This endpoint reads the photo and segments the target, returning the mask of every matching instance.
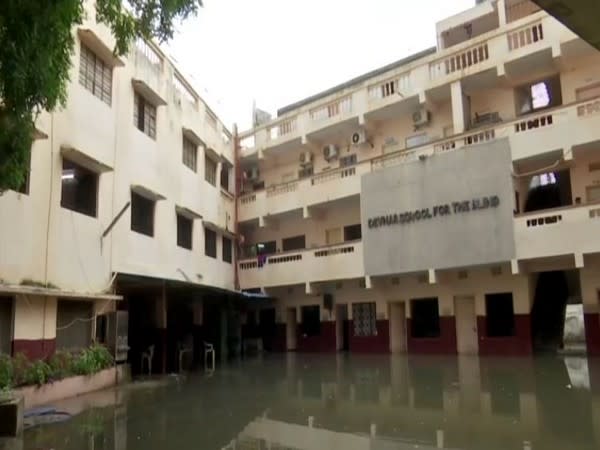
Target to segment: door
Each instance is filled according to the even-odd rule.
[[[473,355],[478,353],[478,339],[474,297],[455,297],[455,308],[457,339],[458,354],[469,354]]]
[[[4,353],[9,354],[11,353],[12,332],[13,318],[13,297],[0,297],[0,354]]]

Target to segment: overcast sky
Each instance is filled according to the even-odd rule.
[[[167,45],[166,52],[175,59],[178,66],[229,128],[236,121],[241,131],[250,127],[252,103],[255,99],[258,107],[275,115],[276,109],[421,50],[436,45],[435,22],[469,8],[475,4],[475,0],[420,0],[413,2],[401,0],[204,0],[204,6],[198,16],[180,25],[176,37]]]

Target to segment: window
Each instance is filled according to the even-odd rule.
[[[79,83],[94,95],[110,106],[112,98],[112,68],[102,60],[85,45],[81,43],[80,52]]]
[[[220,177],[220,184],[221,188],[229,192],[230,192],[230,173],[231,169],[229,165],[223,164],[221,168]]]
[[[196,144],[189,139],[183,136],[183,151],[182,158],[183,164],[195,172],[197,171],[197,148]]]
[[[486,306],[487,337],[505,337],[514,335],[514,319],[513,300],[512,293],[503,293],[499,294],[489,294],[485,296]]]
[[[91,171],[68,160],[63,159],[63,166],[61,178],[61,207],[84,214],[89,216],[96,217],[97,211],[98,175]]]
[[[438,304],[438,298],[429,298],[427,299],[420,299],[411,301],[411,336],[414,338],[435,338],[440,336],[440,326]]]
[[[282,251],[289,251],[301,249],[306,249],[305,240],[305,235],[299,235],[301,236],[296,236],[288,238],[282,239]]]
[[[154,234],[154,223],[155,201],[147,198],[133,191],[131,193],[131,230],[152,237]]]
[[[316,336],[320,335],[320,305],[311,305],[309,306],[302,306],[301,309],[301,328],[303,335],[307,337],[312,336]]]
[[[181,214],[176,214],[177,220],[177,246],[184,248],[191,250],[192,249],[193,233],[193,220]]]
[[[146,99],[136,92],[134,94],[134,125],[141,131],[153,139],[156,139],[156,106],[150,103]]]
[[[373,301],[369,303],[356,303],[352,305],[354,332],[354,336],[363,337],[377,335],[376,314],[376,305]]]
[[[298,173],[298,178],[303,179],[301,178],[306,178],[312,176],[314,172],[314,170],[312,166],[307,166],[302,168],[301,168]]]
[[[551,107],[557,106],[562,104],[561,84],[559,76],[555,76],[547,79],[525,85],[517,88],[516,93],[518,111],[518,115],[521,115]]]
[[[345,242],[349,241],[360,240],[362,237],[361,224],[356,224],[354,225],[345,226],[344,229],[344,240]]]
[[[222,253],[222,257],[223,261],[230,263],[232,263],[232,240],[224,236],[222,238],[222,246],[223,248]]]
[[[210,229],[204,228],[205,246],[205,255],[215,259],[217,256],[216,232]]]
[[[267,241],[269,242],[258,243],[256,246],[258,255],[265,255],[272,254],[276,253],[276,241]]]
[[[211,185],[216,186],[216,181],[217,163],[209,157],[210,156],[205,155],[205,180],[211,184]]]
[[[86,348],[91,344],[92,334],[92,323],[91,321],[94,316],[93,311],[93,302],[89,301],[68,299],[69,300],[58,300],[57,304],[56,335],[56,348],[59,350],[76,350]]]
[[[352,166],[356,164],[357,162],[357,156],[356,154],[352,154],[340,158],[339,163],[340,168]]]

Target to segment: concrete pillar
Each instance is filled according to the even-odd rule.
[[[221,308],[220,313],[220,355],[218,355],[221,362],[225,362],[227,358],[228,349],[227,345],[228,339],[228,325],[227,308]]]
[[[165,374],[167,370],[167,304],[166,283],[163,282],[161,289],[160,295],[157,297],[155,305],[155,319],[157,338],[158,346],[157,344],[156,352],[160,358],[158,367],[160,368],[161,373]]]
[[[497,4],[499,21],[499,26],[501,27],[507,24],[506,5],[506,0],[498,0]]]
[[[466,129],[465,114],[465,99],[463,94],[461,80],[451,83],[451,96],[452,110],[454,133],[457,134],[463,133]]]
[[[203,300],[201,294],[195,294],[192,300],[193,330],[193,356],[194,362],[203,361],[204,346],[203,319]]]
[[[591,264],[579,270],[581,294],[583,305],[586,342],[587,351],[588,355],[600,355],[600,315],[599,298],[600,278],[597,277],[598,269]]]

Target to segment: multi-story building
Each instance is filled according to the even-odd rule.
[[[139,364],[141,351],[155,352],[155,367],[165,367],[167,346],[174,360],[177,348],[189,348],[192,334],[198,342],[202,316],[218,315],[212,323],[219,325],[221,311],[210,306],[211,299],[221,301],[234,291],[234,203],[233,140],[229,131],[160,49],[151,43],[138,42],[127,56],[119,58],[112,55],[115,41],[106,26],[94,22],[93,2],[87,2],[88,19],[74,31],[76,38],[66,106],[55,112],[41,114],[31,155],[31,172],[26,184],[18,192],[6,191],[0,197],[0,352],[24,353],[33,358],[48,356],[56,350],[85,346],[95,339],[107,339],[105,313],[116,310],[129,311],[129,358]]]
[[[244,175],[238,200],[238,228],[243,245],[237,269],[241,289],[266,293],[274,301],[247,315],[250,324],[259,323],[272,348],[302,351],[413,352],[503,354],[522,354],[562,348],[567,334],[576,334],[580,317],[588,353],[600,353],[600,221],[600,53],[528,0],[479,1],[473,8],[437,23],[437,46],[280,109],[276,118],[239,135],[239,166]]]

